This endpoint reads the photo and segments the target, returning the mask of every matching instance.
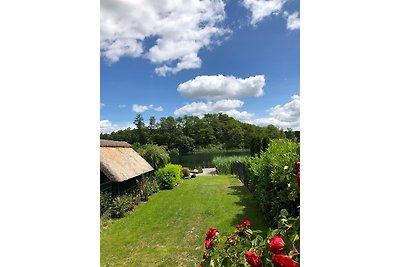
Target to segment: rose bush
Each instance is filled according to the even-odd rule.
[[[262,236],[262,231],[250,229],[251,223],[249,220],[244,220],[236,226],[236,230],[232,233],[226,236],[221,236],[216,228],[212,228],[205,234],[205,243],[206,251],[203,255],[203,259],[199,266],[205,267],[214,266],[226,266],[279,267],[299,267],[300,256],[299,243],[300,245],[299,227],[300,221],[299,217],[295,218],[287,218],[288,212],[283,208],[279,214],[278,228],[274,229],[269,228],[265,240]]]

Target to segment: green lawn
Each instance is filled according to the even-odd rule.
[[[204,239],[206,231],[212,227],[217,228],[221,234],[227,234],[233,231],[236,225],[244,218],[251,220],[255,229],[265,230],[265,221],[250,194],[238,179],[232,176],[206,176],[183,181],[185,182],[172,190],[162,191],[152,196],[148,202],[142,203],[129,215],[110,224],[107,229],[101,232],[101,266],[191,266],[196,262],[200,262],[204,248]]]

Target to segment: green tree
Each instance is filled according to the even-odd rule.
[[[270,139],[280,139],[285,138],[285,134],[284,134],[283,130],[273,125],[268,125],[266,128],[266,130],[267,134]]]
[[[265,136],[262,138],[261,145],[261,149],[262,151],[266,151],[267,150],[269,146],[270,140],[268,137],[269,136]]]
[[[164,166],[170,162],[170,157],[165,147],[152,144],[147,144],[138,149],[138,153],[155,169],[163,168]]]
[[[185,153],[189,152],[193,150],[195,146],[194,143],[195,143],[194,139],[184,135],[180,135],[175,139],[173,144],[174,148],[178,149],[179,151],[179,153]]]
[[[144,123],[144,119],[142,115],[141,114],[137,114],[136,119],[135,117],[134,123],[136,127],[135,131],[137,134],[137,141],[141,144],[143,145],[147,143],[148,139],[148,134],[147,129]]]
[[[297,138],[295,132],[292,130],[294,129],[288,128],[286,132],[285,130],[285,134],[286,138],[294,141],[297,141]]]
[[[260,137],[261,136],[256,136],[252,138],[250,148],[251,156],[259,155],[262,148],[262,141]]]
[[[239,127],[237,127],[230,129],[228,132],[228,138],[226,142],[226,148],[230,149],[239,148],[243,148],[244,140],[244,136],[245,134],[243,130]]]

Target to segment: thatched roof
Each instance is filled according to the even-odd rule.
[[[100,140],[100,168],[103,173],[112,181],[117,182],[121,182],[132,178],[151,171],[153,170],[152,166],[145,160],[134,150],[131,147],[127,142],[123,142],[110,140]]]
[[[109,140],[101,139],[100,142],[100,147],[129,147],[130,149],[131,145],[130,144],[124,141],[119,141]]]

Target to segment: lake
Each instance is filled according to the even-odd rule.
[[[175,164],[179,164],[190,169],[194,169],[195,168],[199,169],[199,167],[205,168],[216,167],[212,163],[213,158],[219,156],[225,157],[234,156],[250,156],[250,150],[244,150],[242,151],[228,151],[206,152],[201,152],[175,156],[171,156],[171,163]]]

